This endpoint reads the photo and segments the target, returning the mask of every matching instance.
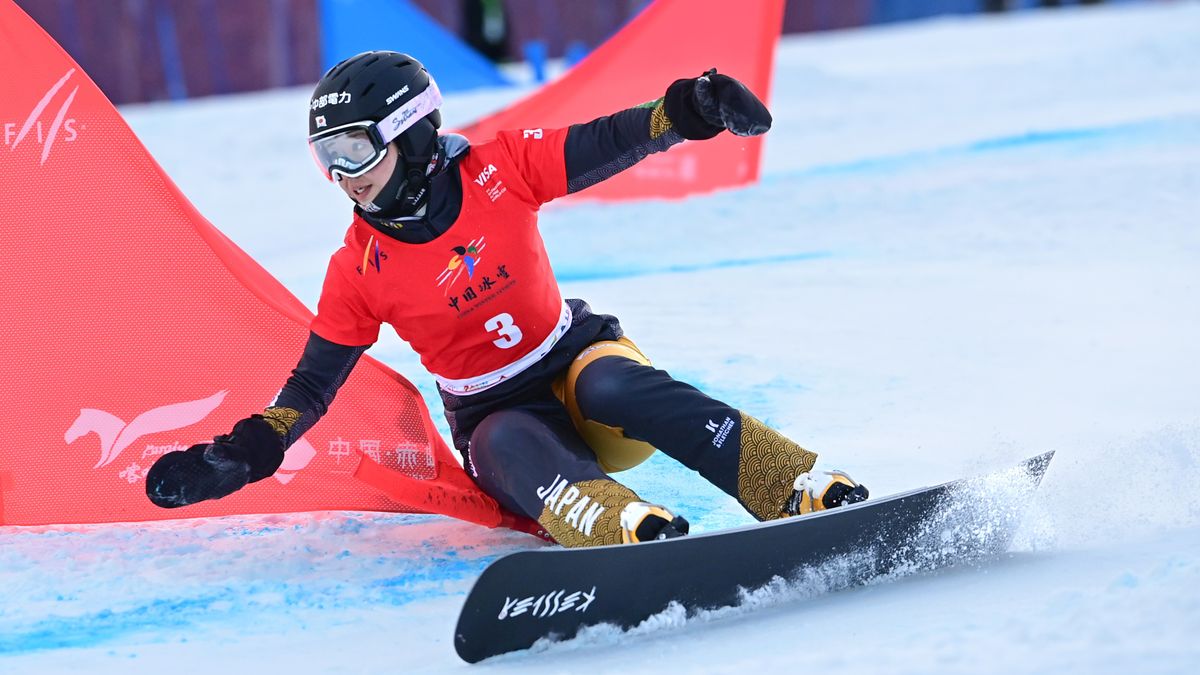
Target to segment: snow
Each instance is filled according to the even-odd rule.
[[[763,179],[757,186],[678,201],[548,207],[541,223],[565,293],[620,316],[628,332],[659,366],[781,429],[882,495],[984,472],[1052,448],[1058,453],[1010,554],[983,563],[838,590],[837,574],[777,584],[747,595],[753,610],[727,609],[688,618],[670,609],[630,635],[599,627],[576,640],[472,666],[485,672],[771,672],[797,668],[888,673],[1185,673],[1200,662],[1200,414],[1197,402],[1200,332],[1200,3],[1163,2],[930,21],[785,39],[779,50]],[[0,672],[441,672],[466,670],[453,651],[451,633],[462,598],[483,565],[506,552],[537,545],[524,535],[482,529],[432,516],[330,513],[97,526],[0,528]],[[122,110],[154,155],[204,214],[311,306],[348,219],[345,200],[315,172],[303,143],[305,88]],[[682,511],[700,532],[750,522],[734,501],[668,460],[658,457],[624,476],[637,491]],[[515,98],[519,88],[448,97],[446,122],[460,125]],[[414,380],[437,409],[431,383],[406,345],[390,337],[372,352]]]

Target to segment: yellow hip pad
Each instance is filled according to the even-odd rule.
[[[579,376],[587,366],[597,359],[608,356],[618,356],[630,359],[643,365],[650,366],[650,361],[630,339],[622,337],[615,341],[603,341],[594,343],[582,351],[571,364],[566,374],[555,382],[555,392],[567,409],[576,429],[596,454],[600,466],[607,474],[629,469],[648,459],[655,449],[647,443],[627,438],[621,428],[613,427],[582,417],[575,395],[575,385]]]

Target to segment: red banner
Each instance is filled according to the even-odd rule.
[[[9,0],[0,0],[0,245],[4,260],[0,272],[0,381],[6,386],[4,435],[0,445],[0,525],[133,521],[197,516],[343,509],[405,511],[413,506],[491,525],[501,524],[499,507],[471,484],[434,428],[422,399],[410,383],[370,357],[360,362],[326,417],[289,450],[279,473],[223,500],[172,510],[157,509],[144,495],[144,475],[158,456],[228,431],[237,420],[268,405],[296,363],[306,339],[311,315],[302,303],[200,215],[153,160],[99,89],[54,41]],[[360,460],[374,462],[405,481],[400,503],[353,477]]]
[[[668,85],[676,79],[698,76],[711,67],[740,80],[767,102],[774,54],[781,30],[784,0],[758,0],[733,4],[723,0],[658,0],[561,78],[531,96],[462,130],[470,139],[481,140],[492,137],[498,130],[543,127],[561,127],[586,121],[662,97]],[[687,142],[664,153],[652,155],[624,172],[579,194],[582,198],[614,201],[643,198],[677,198],[700,192],[749,184],[758,179],[763,137],[741,138],[727,133],[705,142]]]

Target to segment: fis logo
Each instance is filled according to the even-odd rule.
[[[61,102],[51,118],[47,110],[67,84],[69,79],[77,71],[73,67],[51,87],[34,107],[23,123],[7,122],[3,124],[4,143],[12,152],[24,143],[36,142],[42,145],[42,149],[39,165],[44,165],[47,160],[56,141],[61,137],[64,142],[74,142],[78,136],[76,119],[67,116],[80,86],[75,85]]]
[[[388,254],[383,251],[378,240],[372,235],[364,248],[364,252],[362,262],[355,270],[361,275],[365,275],[369,269],[373,268],[378,272],[382,272],[382,262],[388,260]]]

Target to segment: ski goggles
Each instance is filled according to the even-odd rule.
[[[327,179],[333,181],[336,176],[351,178],[361,176],[377,166],[387,155],[389,144],[418,121],[442,106],[442,97],[434,81],[430,78],[428,87],[382,120],[378,122],[356,122],[324,130],[310,136],[308,142],[313,158]],[[402,95],[403,89],[393,95]],[[322,121],[318,117],[318,127]]]

